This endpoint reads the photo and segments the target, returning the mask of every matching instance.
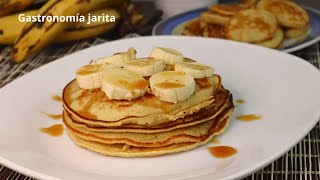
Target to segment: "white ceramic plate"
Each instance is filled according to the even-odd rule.
[[[320,71],[302,59],[281,52],[247,44],[215,39],[187,37],[172,37],[145,37],[116,41],[96,46],[65,57],[42,67],[14,81],[0,90],[0,112],[1,116],[0,137],[0,163],[15,170],[39,179],[155,179],[233,179],[243,177],[271,163],[295,145],[309,132],[319,119],[320,115]],[[215,145],[211,143],[188,152],[149,158],[123,158],[103,156],[79,147],[74,144],[65,133],[59,137],[55,138],[39,132],[39,128],[62,122],[45,117],[40,111],[51,113],[59,113],[63,110],[60,103],[51,100],[52,94],[60,93],[65,85],[74,78],[76,69],[81,66],[96,58],[110,55],[116,52],[124,51],[131,46],[137,48],[139,57],[146,57],[154,46],[162,46],[174,48],[183,52],[185,56],[213,66],[222,77],[224,86],[232,91],[235,99],[242,98],[247,102],[236,107],[235,115],[254,113],[264,116],[262,120],[251,122],[243,122],[233,119],[224,134],[218,137],[220,144],[235,147],[239,153],[227,159],[217,159],[210,155],[206,147]]]

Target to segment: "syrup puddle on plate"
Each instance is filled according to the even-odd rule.
[[[57,120],[62,119],[62,115],[60,114],[50,114],[43,112],[42,113],[44,114],[48,117],[54,120]]]
[[[263,117],[260,115],[252,114],[249,114],[245,115],[240,115],[236,117],[237,120],[244,121],[250,121],[259,120]]]
[[[40,130],[41,132],[49,135],[55,137],[61,136],[63,133],[63,128],[62,124],[56,124],[49,127],[45,128],[40,128]]]
[[[236,103],[241,104],[245,103],[245,100],[241,99],[237,99],[236,102]]]
[[[59,102],[62,102],[62,97],[58,95],[53,95],[52,98],[52,100]]]
[[[237,150],[235,148],[228,146],[216,146],[212,147],[209,147],[208,150],[210,151],[211,155],[217,158],[227,158],[232,156],[237,153]]]

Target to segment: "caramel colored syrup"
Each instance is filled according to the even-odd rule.
[[[76,73],[78,75],[86,75],[98,72],[99,71],[103,70],[103,65],[98,64],[96,65],[86,65],[78,69]]]
[[[250,121],[259,120],[263,117],[262,116],[254,114],[250,114],[246,115],[241,115],[236,117],[236,119],[243,121]]]
[[[246,102],[242,99],[238,99],[237,98],[236,103],[241,104],[245,103]]]
[[[156,86],[160,88],[167,89],[180,88],[185,86],[184,84],[176,83],[166,82],[162,82],[164,83],[159,83],[154,86]]]
[[[220,144],[220,140],[214,137],[211,139],[212,144],[213,143],[216,144]]]
[[[40,131],[44,133],[51,135],[49,136],[57,137],[62,135],[63,133],[63,128],[62,124],[57,124],[52,126],[51,126],[47,128],[40,128]]]
[[[52,98],[52,100],[59,102],[62,102],[62,97],[58,95],[53,95]]]
[[[147,88],[149,84],[147,83],[149,82],[144,79],[139,80],[134,82],[130,82],[126,80],[120,79],[122,80],[117,80],[117,82],[116,83],[122,87],[123,87],[129,90],[139,89],[143,89]]]
[[[132,89],[146,89],[144,88],[148,87],[148,82],[147,81],[143,79],[144,80],[140,80],[132,85]]]
[[[62,118],[62,114],[51,114],[45,113],[43,114],[48,115],[46,116],[54,120],[57,120]]]
[[[237,153],[237,150],[235,148],[227,146],[213,146],[215,147],[210,147],[208,148],[210,152],[214,157],[219,158],[227,158],[232,156]]]

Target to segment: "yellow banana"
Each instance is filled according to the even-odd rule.
[[[52,42],[56,37],[62,33],[65,28],[65,22],[45,21],[47,20],[39,22],[31,22],[27,23],[19,36],[16,41],[13,48],[11,55],[12,59],[16,62],[21,62],[27,58],[39,52],[43,48]],[[38,13],[41,17],[45,17],[52,16],[50,17],[59,16],[72,16],[78,13],[85,13],[95,9],[102,8],[107,6],[119,4],[119,2],[123,3],[125,1],[115,0],[50,0],[42,7],[41,7]]]
[[[20,22],[18,19],[19,14],[15,14],[13,15],[7,16],[0,18],[0,44],[5,45],[9,45],[13,44],[25,25],[28,23],[24,22]],[[33,10],[24,12],[22,13],[29,16],[36,15],[38,10]]]
[[[94,37],[105,33],[110,31],[115,27],[117,23],[107,22],[93,22],[89,24],[86,22],[77,22],[70,24],[70,27],[67,27],[59,37],[53,40],[53,43],[62,43],[79,40]],[[28,22],[20,22],[18,19],[19,14],[15,14],[0,18],[0,44],[5,45],[10,45],[14,44],[15,40],[19,35],[23,28]],[[107,14],[111,16],[115,16],[117,20],[120,19],[120,15],[117,10],[111,9],[102,9],[91,12],[91,14],[96,16],[104,14]],[[24,14],[27,16],[37,15],[38,10],[33,10],[20,13],[20,14]]]
[[[62,43],[74,41],[84,39],[95,37],[108,32],[114,28],[117,24],[117,22],[102,22],[104,23],[99,22],[95,22],[90,24],[82,23],[75,23],[75,26],[65,29],[59,38],[57,38],[52,42],[55,43]],[[110,15],[115,16],[117,20],[120,19],[120,15],[116,10],[106,9],[107,10],[103,9],[101,10],[95,11],[90,14],[94,15],[93,14],[97,15],[102,13]]]
[[[36,1],[34,0],[1,0],[0,3],[0,17],[12,14],[13,13],[18,12],[28,7],[34,3]]]

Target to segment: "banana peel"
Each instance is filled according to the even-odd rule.
[[[0,3],[0,17],[6,16],[16,12],[18,12],[27,8],[32,5],[35,1],[36,0],[1,0]]]

